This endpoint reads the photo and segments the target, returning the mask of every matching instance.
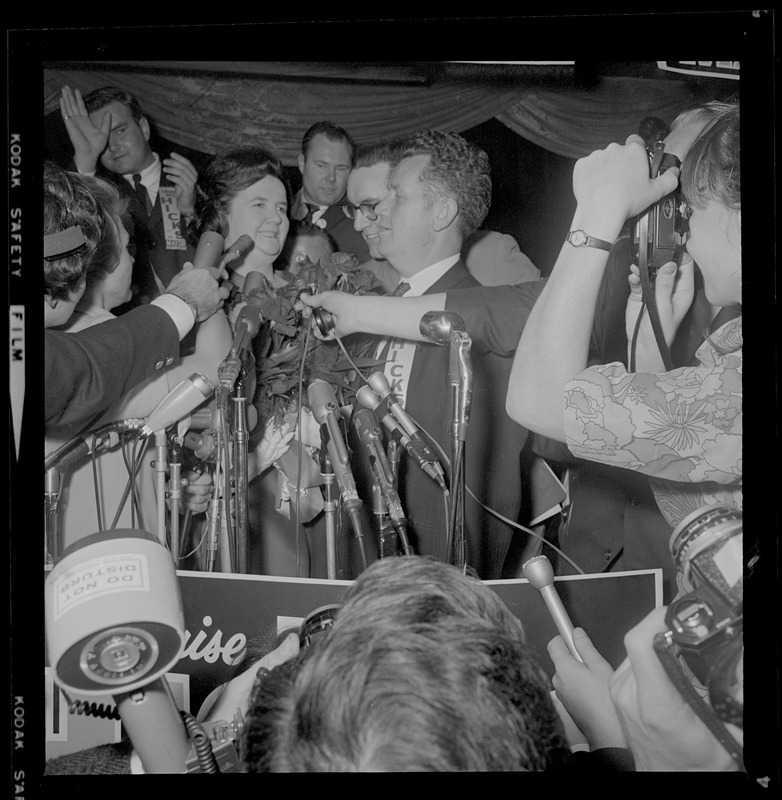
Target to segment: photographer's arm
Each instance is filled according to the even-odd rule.
[[[738,768],[736,763],[683,698],[669,678],[653,647],[654,636],[667,630],[665,620],[666,606],[653,610],[624,637],[628,656],[611,678],[609,688],[638,770],[645,771],[733,771]],[[743,740],[742,731],[735,726],[726,725],[738,742]]]
[[[586,367],[595,307],[608,256],[606,251],[588,247],[575,247],[565,242],[549,279],[524,328],[514,360],[506,403],[508,414],[523,426],[557,441],[564,441],[563,414],[565,405],[565,383]],[[615,241],[625,221],[646,208],[676,187],[677,170],[668,170],[656,179],[650,179],[647,153],[641,138],[633,135],[622,145],[613,144],[578,161],[574,169],[573,182],[577,205],[570,230],[582,228],[591,236],[611,242]]]

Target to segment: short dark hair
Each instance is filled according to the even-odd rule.
[[[116,261],[118,254],[118,243],[108,217],[121,215],[125,205],[115,188],[103,180],[68,172],[51,161],[45,161],[43,176],[43,236],[59,233],[73,226],[79,227],[86,243],[81,249],[59,258],[44,259],[44,287],[53,299],[66,299],[92,271],[97,275],[105,274]]]
[[[406,142],[399,157],[404,158],[420,155],[429,155],[430,163],[421,174],[420,179],[432,203],[440,197],[449,197],[455,200],[458,206],[458,223],[464,239],[480,228],[490,208],[492,188],[490,163],[487,154],[480,148],[469,142],[457,133],[425,130],[412,135]]]
[[[320,239],[327,244],[329,252],[333,254],[339,249],[333,237],[325,230],[313,223],[305,220],[299,220],[297,221],[291,221],[289,231],[281,252],[275,264],[282,268],[290,268],[289,263],[292,252],[298,237],[304,237]]]
[[[398,163],[402,149],[402,142],[399,140],[384,140],[360,146],[357,148],[352,169],[366,168],[374,166],[381,163],[388,163],[392,168]]]
[[[327,139],[337,142],[344,141],[350,148],[351,164],[355,155],[356,147],[354,140],[348,132],[343,128],[329,121],[321,121],[315,123],[306,131],[302,140],[302,144],[301,151],[306,160],[308,148],[313,138],[317,135],[324,135]]]
[[[521,624],[489,586],[451,566],[427,557],[407,556],[379,560],[366,569],[346,592],[332,627],[302,652],[255,683],[245,727],[243,757],[248,772],[305,771],[459,771],[547,770],[563,764],[568,754],[562,726],[551,699],[546,676],[530,655]]]
[[[195,187],[195,219],[188,224],[188,235],[194,243],[206,231],[216,231],[225,237],[228,233],[227,218],[231,203],[236,194],[268,176],[277,177],[283,184],[289,197],[290,191],[281,161],[275,154],[265,148],[254,146],[246,146],[226,149],[216,154],[204,170],[200,172]]]
[[[126,106],[129,110],[133,119],[137,122],[145,116],[138,101],[134,95],[127,91],[114,86],[106,86],[93,90],[84,97],[84,102],[88,113],[92,113],[101,109],[113,102],[119,102]]]

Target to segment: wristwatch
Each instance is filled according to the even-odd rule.
[[[590,247],[605,250],[610,252],[613,246],[610,242],[590,236],[582,229],[577,229],[569,232],[566,237],[566,241],[576,247]]]

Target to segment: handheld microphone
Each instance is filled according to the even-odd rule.
[[[472,341],[469,334],[459,332],[452,335],[450,354],[450,382],[455,387],[453,431],[455,438],[461,441],[466,441],[467,428],[470,416],[473,379],[471,356],[471,347]]]
[[[363,537],[363,521],[360,516],[363,506],[357,492],[356,483],[349,464],[349,455],[338,421],[338,407],[332,386],[322,379],[314,379],[308,387],[308,400],[314,416],[319,425],[326,425],[329,436],[327,446],[332,468],[335,473],[343,502],[351,518],[356,536]]]
[[[575,647],[572,636],[573,630],[573,625],[566,610],[563,605],[554,585],[554,572],[549,560],[544,554],[530,559],[522,565],[523,574],[532,586],[540,591],[559,632],[571,653],[578,660],[583,662]]]
[[[239,239],[230,246],[227,250],[224,262],[224,266],[232,262],[248,252],[253,248],[254,244],[253,239],[247,234],[243,234]]]
[[[392,437],[400,442],[405,448],[408,453],[426,473],[445,489],[444,471],[435,454],[422,437],[417,432],[414,439],[408,435],[394,416],[385,410],[382,417],[382,421]],[[369,386],[364,385],[357,391],[356,398],[361,404],[372,411],[377,411],[381,403],[381,397]]]
[[[238,352],[257,334],[263,319],[259,300],[255,292],[262,289],[264,285],[264,275],[260,271],[254,270],[247,273],[244,279],[242,294],[246,302],[239,312],[234,326],[236,333],[234,344],[232,350]]]
[[[203,268],[210,269],[217,268],[225,245],[225,241],[222,235],[214,231],[206,231],[200,236],[197,246],[192,265],[196,268]]]
[[[367,453],[370,463],[388,512],[392,524],[399,534],[402,541],[406,543],[407,520],[404,513],[399,495],[393,485],[393,473],[381,443],[380,436],[381,430],[376,416],[370,408],[362,408],[353,412],[353,422],[358,436]]]
[[[160,431],[184,417],[209,398],[214,391],[214,385],[201,373],[195,373],[188,378],[179,383],[158,405],[150,415],[140,433],[141,436],[148,436],[152,433]]]

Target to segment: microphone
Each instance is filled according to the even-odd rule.
[[[419,323],[419,331],[426,341],[437,345],[450,347],[449,378],[451,385],[456,387],[454,399],[454,418],[452,422],[454,435],[458,440],[465,441],[470,412],[473,378],[470,350],[472,341],[470,335],[466,333],[464,321],[456,312],[442,311],[430,311],[423,315]]]
[[[141,430],[140,435],[145,437],[162,430],[186,416],[214,393],[214,385],[201,373],[195,373],[188,378],[179,383],[158,405],[149,416],[145,425]]]
[[[253,239],[248,234],[244,234],[228,248],[225,257],[224,266],[232,262],[248,252],[253,248],[254,244]]]
[[[446,346],[450,345],[453,332],[465,333],[465,326],[461,317],[454,312],[444,311],[430,311],[425,313],[419,322],[419,331],[426,341],[441,346]]]
[[[357,491],[355,480],[349,465],[349,454],[339,424],[337,413],[338,407],[332,386],[322,379],[315,379],[308,386],[308,400],[316,421],[321,425],[326,425],[329,436],[327,447],[332,467],[336,475],[341,497],[354,525],[354,531],[357,537],[363,536],[363,527],[359,512],[364,509]]]
[[[405,448],[408,453],[426,473],[445,489],[444,472],[436,456],[424,439],[417,433],[415,439],[411,438],[400,426],[397,420],[386,410],[382,417],[382,421],[392,437],[400,442]],[[369,386],[362,386],[356,393],[357,400],[364,406],[373,411],[377,411],[381,404],[381,397]]]
[[[234,348],[238,350],[257,334],[263,319],[257,295],[252,293],[262,289],[264,285],[264,276],[262,272],[254,270],[247,273],[244,279],[242,295],[246,303],[240,310],[235,323],[236,336],[234,344]]]
[[[224,237],[215,231],[206,231],[200,236],[197,246],[192,265],[196,268],[204,268],[208,269],[217,268],[222,254],[225,243]]]
[[[573,630],[573,625],[566,610],[563,605],[554,585],[554,576],[553,569],[547,556],[541,555],[530,559],[522,565],[523,574],[532,586],[540,591],[559,632],[571,653],[578,660],[583,662],[575,647],[572,636]]]
[[[394,476],[380,440],[381,430],[376,416],[370,408],[361,408],[353,412],[353,422],[358,436],[367,453],[373,472],[386,505],[389,516],[394,527],[400,535],[401,540],[406,543],[406,536],[407,522],[398,493],[392,484]]]
[[[67,467],[84,457],[114,444],[117,440],[112,440],[111,434],[115,433],[141,429],[145,421],[137,417],[114,421],[83,435],[72,439],[47,455],[44,465],[44,470],[57,469],[62,471]]]

